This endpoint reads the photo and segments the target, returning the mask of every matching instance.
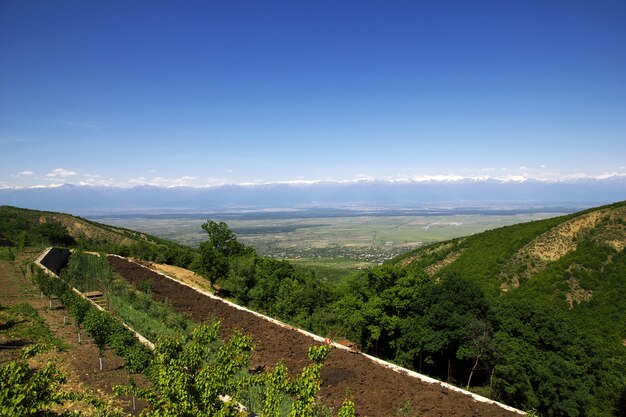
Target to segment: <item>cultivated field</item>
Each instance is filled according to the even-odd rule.
[[[452,390],[437,383],[429,384],[403,373],[397,372],[376,363],[362,355],[334,348],[322,369],[323,382],[318,397],[336,410],[348,394],[354,401],[359,415],[373,417],[383,417],[399,415],[404,411],[411,410],[405,415],[436,416],[514,416],[519,414],[507,410],[495,404],[476,401],[469,396]],[[229,305],[220,300],[204,295],[139,265],[118,257],[110,256],[109,262],[116,272],[138,288],[148,281],[152,283],[152,295],[155,300],[168,302],[174,309],[187,315],[197,322],[216,317],[222,321],[221,336],[227,339],[237,328],[251,336],[255,344],[250,368],[268,370],[281,361],[294,373],[300,370],[308,363],[307,356],[308,347],[319,342],[292,329],[286,328]]]
[[[206,238],[206,233],[200,227],[206,218],[226,221],[242,242],[255,248],[260,255],[296,261],[312,266],[348,269],[361,268],[376,265],[399,254],[422,245],[452,238],[464,236],[507,225],[553,217],[562,213],[549,213],[488,214],[412,215],[363,215],[311,217],[307,214],[300,217],[294,215],[278,216],[269,212],[265,218],[262,212],[255,216],[232,216],[223,220],[224,215],[209,215],[205,218],[197,216],[166,217],[150,216],[98,217],[98,221],[113,225],[127,227],[195,247]]]

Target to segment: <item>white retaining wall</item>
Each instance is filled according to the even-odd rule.
[[[133,333],[134,336],[143,344],[152,350],[154,349],[154,344],[130,326],[124,322],[120,320],[123,326]],[[41,261],[47,254],[47,253],[53,248],[49,247],[36,259],[35,264],[39,267],[46,273],[60,279],[56,274],[44,266]],[[71,287],[72,290],[83,298],[88,301],[98,309],[106,313],[106,310],[102,307],[87,297],[77,289],[73,287]]]
[[[458,392],[471,397],[476,401],[496,405],[506,410],[523,415],[527,414],[523,411],[479,395],[455,386],[388,362],[364,353],[358,352],[359,354],[380,365],[399,373],[405,374],[426,383],[439,385],[453,391]],[[118,255],[112,255],[132,262],[140,266],[178,283],[186,286],[204,295],[213,299],[218,300],[232,307],[249,313],[280,326],[303,334],[319,342],[325,343],[326,339],[322,337],[282,322],[270,317],[246,308],[226,300],[213,294],[178,280],[170,276]],[[333,347],[350,351],[351,349],[336,342],[332,342]]]

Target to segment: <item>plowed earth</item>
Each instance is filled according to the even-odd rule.
[[[451,390],[438,384],[428,384],[406,374],[400,373],[376,363],[364,356],[339,349],[333,349],[322,370],[323,384],[318,396],[321,401],[335,410],[339,408],[347,393],[355,402],[358,415],[362,417],[390,417],[398,415],[398,410],[410,404],[413,413],[423,417],[436,416],[513,416],[520,415],[504,409],[497,405],[476,401],[469,396]],[[281,326],[207,296],[132,262],[116,257],[109,257],[109,263],[117,273],[137,287],[147,280],[152,280],[153,297],[159,301],[168,300],[176,311],[187,313],[195,322],[215,318],[222,321],[221,336],[226,339],[237,329],[251,336],[255,345],[250,368],[272,369],[275,364],[282,361],[294,375],[308,364],[307,353],[309,346],[320,343],[306,335]]]

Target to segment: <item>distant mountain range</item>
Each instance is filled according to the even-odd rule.
[[[46,188],[10,188],[0,189],[0,205],[9,205],[27,208],[69,212],[77,214],[92,212],[167,210],[214,210],[325,207],[422,207],[426,205],[455,205],[526,204],[545,205],[568,204],[589,206],[614,202],[626,199],[626,178],[622,176],[603,179],[587,179],[552,182],[535,180],[515,181],[505,181],[493,179],[463,179],[451,181],[398,181],[366,180],[347,182],[322,181],[311,183],[283,183],[256,185],[226,185],[210,187],[173,187],[139,186],[130,188],[65,185]]]

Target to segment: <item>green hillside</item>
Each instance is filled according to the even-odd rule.
[[[193,261],[196,251],[188,247],[181,245],[147,234],[119,227],[115,227],[91,221],[77,216],[61,213],[25,209],[8,206],[0,206],[0,238],[14,243],[17,248],[21,248],[29,246],[46,246],[53,245],[71,247],[88,251],[100,251],[127,256],[131,256],[150,261],[165,263],[186,267]]]
[[[389,261],[388,265],[403,270],[427,274],[437,279],[451,275],[460,275],[470,278],[481,286],[486,296],[493,298],[516,298],[529,299],[559,308],[584,323],[595,323],[590,329],[626,340],[626,269],[624,249],[626,245],[626,201],[557,218],[504,227],[460,239],[440,243],[413,251]]]
[[[472,356],[482,369],[475,380],[488,387],[488,395],[526,409],[535,408],[545,415],[623,415],[626,411],[626,237],[626,203],[622,202],[562,217],[504,227],[464,238],[443,242],[413,251],[389,261],[382,268],[368,272],[370,286],[374,281],[371,276],[393,276],[384,286],[369,294],[362,290],[363,277],[354,279],[351,294],[360,287],[363,294],[359,310],[377,309],[377,317],[369,322],[364,331],[351,333],[363,343],[379,342],[378,351],[408,366],[419,367],[443,378],[450,375],[450,363],[458,369],[451,374],[458,382],[467,383],[467,356]],[[427,303],[428,307],[401,307],[408,280],[421,287],[420,296],[412,296],[405,304]],[[432,291],[444,292],[446,285],[456,292],[433,302],[425,295]],[[447,322],[454,315],[467,326]],[[443,305],[449,309],[438,316],[433,311]],[[482,323],[483,328],[471,329],[472,319]],[[391,300],[386,300],[386,293],[392,293]],[[447,359],[440,354],[448,349]],[[469,300],[463,293],[472,293]],[[374,329],[374,338],[367,330]],[[449,334],[455,328],[459,333]],[[381,348],[380,337],[385,339]]]

